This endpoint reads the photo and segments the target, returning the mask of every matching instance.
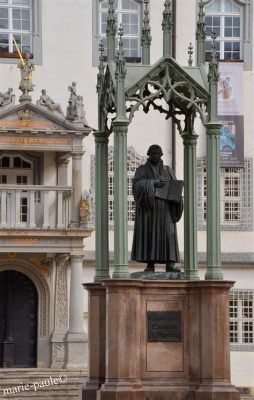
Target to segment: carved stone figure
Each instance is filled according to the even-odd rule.
[[[78,120],[83,121],[85,120],[85,112],[83,100],[83,96],[78,95],[77,98],[77,116]]]
[[[15,95],[13,94],[13,90],[14,89],[10,88],[6,91],[8,92],[2,93],[0,91],[0,107],[4,107],[12,103],[14,103]]]
[[[70,92],[70,96],[68,102],[67,113],[66,118],[71,121],[75,120],[77,117],[77,99],[76,86],[76,82],[72,82],[71,86],[67,87]]]
[[[132,252],[132,260],[148,263],[145,271],[155,272],[155,263],[162,264],[166,264],[166,272],[179,272],[179,269],[175,267],[175,263],[180,261],[176,227],[176,223],[180,220],[183,209],[183,202],[180,195],[177,201],[171,201],[160,196],[156,191],[170,184],[168,183],[177,180],[170,166],[164,166],[161,158],[163,154],[160,146],[156,145],[151,145],[147,151],[148,158],[147,162],[137,168],[133,182],[133,192],[136,205],[136,212]]]
[[[68,106],[66,112],[66,119],[70,121],[75,123],[82,124],[86,123],[85,114],[84,104],[83,101],[83,97],[77,94],[76,86],[76,82],[72,82],[72,85],[68,88],[70,92],[70,96],[68,102]]]
[[[57,111],[58,113],[63,114],[61,107],[59,103],[55,103],[51,98],[51,97],[46,94],[46,90],[42,88],[41,93],[42,93],[39,100],[38,99],[37,105],[45,107],[50,111]]]
[[[20,83],[19,88],[22,92],[22,94],[20,97],[20,101],[29,100],[32,98],[27,94],[33,90],[32,73],[35,68],[34,65],[30,60],[30,55],[28,52],[25,56],[25,60],[23,62],[21,61],[19,62],[18,67],[21,71],[21,79]]]

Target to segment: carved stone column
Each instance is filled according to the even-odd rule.
[[[72,153],[72,182],[73,190],[72,194],[71,215],[71,226],[76,227],[80,226],[80,219],[79,210],[80,202],[82,194],[82,160],[83,152],[81,151],[76,151]]]
[[[67,345],[67,355],[66,368],[82,368],[86,367],[87,353],[87,335],[84,330],[83,325],[83,289],[82,285],[83,281],[83,269],[82,267],[83,255],[71,255],[71,271],[70,284],[69,307],[69,329],[67,335],[66,341]]]
[[[197,135],[193,134],[189,128],[183,136],[184,150],[184,224],[184,267],[186,279],[199,279],[198,275],[197,256],[197,213],[196,209],[197,205],[196,195],[196,153]],[[187,125],[188,126],[188,121],[186,121]]]
[[[54,330],[51,341],[52,343],[52,361],[51,368],[61,368],[64,366],[66,351],[65,339],[68,328],[68,306],[67,283],[67,269],[68,255],[61,255],[56,258],[56,268],[55,291],[55,296],[54,319]]]

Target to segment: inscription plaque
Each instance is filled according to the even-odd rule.
[[[178,342],[182,341],[181,312],[179,311],[147,311],[148,331],[148,342]]]

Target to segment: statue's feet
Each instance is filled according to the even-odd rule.
[[[155,272],[155,267],[154,263],[150,262],[148,262],[146,267],[144,271],[145,272]]]
[[[173,272],[177,273],[181,272],[180,269],[175,267],[175,263],[174,262],[170,262],[166,264],[166,272]]]

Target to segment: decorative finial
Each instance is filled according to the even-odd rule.
[[[219,66],[216,51],[216,42],[217,34],[214,32],[212,32],[211,37],[212,41],[211,50],[211,59],[209,63],[209,69],[208,78],[209,82],[218,82],[219,76],[219,71],[218,73]]]
[[[191,66],[192,66],[193,61],[192,57],[193,53],[193,48],[192,43],[190,43],[188,49],[188,54],[189,56],[188,61],[188,65]]]
[[[104,64],[103,59],[104,45],[103,45],[102,41],[100,41],[99,46],[99,63],[98,67],[97,82],[97,92],[100,93],[102,88],[103,81],[104,75]]]
[[[123,33],[124,35],[122,24],[120,24],[118,32],[119,39],[119,43],[117,55],[116,66],[116,74],[115,72],[116,79],[123,79],[124,81],[126,74],[126,64],[124,56],[123,41]]]
[[[204,5],[203,0],[200,0],[199,3],[199,9],[197,25],[196,38],[198,40],[205,40],[206,38],[206,29],[205,18]]]
[[[170,0],[166,0],[164,4],[163,19],[162,26],[162,30],[165,31],[170,31],[172,30],[173,20],[172,15],[171,2]]]
[[[115,55],[115,38],[117,29],[116,25],[116,21],[114,5],[114,0],[109,0],[109,2],[107,22],[106,34],[108,43],[108,61],[114,61]]]

